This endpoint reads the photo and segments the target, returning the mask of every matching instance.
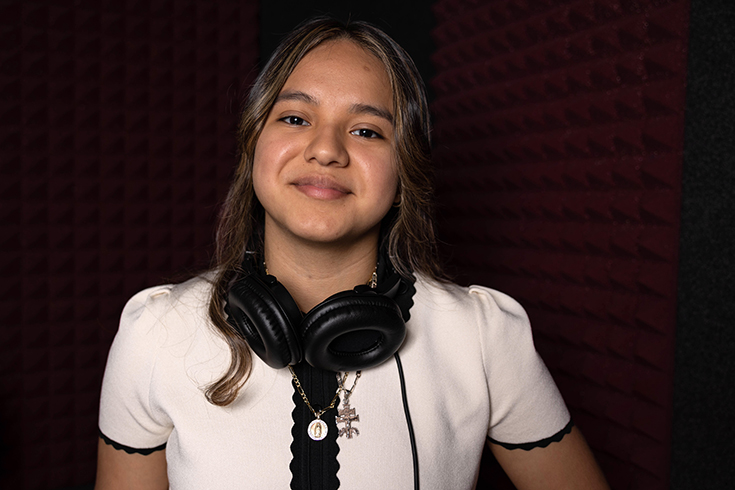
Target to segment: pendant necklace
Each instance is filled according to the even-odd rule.
[[[362,372],[357,370],[355,379],[352,388],[347,391],[343,389],[348,376],[349,372],[345,373],[344,378],[337,374],[338,380],[343,393],[343,402],[342,409],[338,409],[338,414],[335,418],[336,424],[345,423],[344,427],[339,428],[338,437],[345,436],[350,439],[354,436],[359,435],[359,430],[351,425],[354,422],[359,422],[359,415],[356,414],[355,408],[350,407],[349,398],[354,390]]]
[[[339,395],[343,388],[342,386],[338,386],[337,390],[330,404],[326,407],[318,411],[315,410],[310,403],[300,383],[296,374],[291,366],[287,366],[292,375],[293,381],[299,393],[307,406],[314,416],[315,418],[309,425],[307,429],[307,433],[312,440],[318,441],[322,440],[327,436],[328,430],[328,425],[319,417],[327,411],[335,407]]]

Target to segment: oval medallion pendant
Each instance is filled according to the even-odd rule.
[[[328,431],[328,427],[326,423],[320,419],[314,419],[309,425],[307,430],[309,437],[313,440],[318,441],[323,440],[326,436]]]

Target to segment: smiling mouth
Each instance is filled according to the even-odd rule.
[[[340,198],[352,193],[349,189],[339,184],[331,178],[320,176],[305,176],[295,180],[293,184],[300,191],[310,197],[329,200]]]

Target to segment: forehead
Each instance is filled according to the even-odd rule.
[[[335,95],[342,92],[357,91],[363,91],[365,96],[376,95],[392,100],[392,91],[389,76],[383,64],[376,56],[357,44],[349,40],[336,40],[324,42],[308,52],[296,66],[284,85],[281,92],[296,88],[300,89],[304,88],[324,91],[324,95]]]

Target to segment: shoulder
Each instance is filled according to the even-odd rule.
[[[463,359],[469,362],[470,357],[481,362],[485,370],[489,370],[493,364],[506,362],[505,358],[512,353],[517,357],[521,353],[530,356],[536,355],[530,322],[524,309],[517,301],[505,294],[490,288],[475,285],[466,287],[450,283],[442,283],[418,276],[415,284],[416,292],[410,320],[407,326],[412,336],[411,343],[431,345],[434,352],[449,350],[454,352],[461,351]]]
[[[212,288],[211,274],[197,276],[178,284],[168,284],[151,287],[140,291],[130,298],[123,311],[123,318],[135,319],[145,313],[149,313],[160,317],[177,308],[200,308],[208,303]]]
[[[186,349],[196,338],[208,338],[214,341],[214,332],[208,314],[208,307],[212,286],[210,276],[202,275],[179,284],[160,285],[140,291],[129,300],[123,309],[118,330],[110,352],[110,361],[122,356],[126,361],[132,357],[153,362],[165,351],[174,353],[179,350]]]
[[[501,292],[487,287],[474,285],[465,287],[454,284],[440,283],[419,278],[416,283],[415,313],[412,309],[412,319],[416,319],[413,330],[417,336],[425,337],[437,345],[437,350],[455,346],[456,350],[461,349],[463,359],[468,360],[471,355],[478,357],[488,378],[495,378],[499,382],[519,376],[518,370],[529,369],[535,373],[541,372],[542,366],[534,345],[533,334],[529,319],[523,307],[511,297]]]
[[[176,318],[206,315],[212,288],[211,276],[207,275],[201,275],[179,284],[168,284],[151,287],[138,292],[128,300],[122,312],[120,325],[121,329],[133,325],[147,325],[151,326],[165,324],[165,319]]]
[[[459,317],[484,324],[496,324],[501,323],[520,327],[528,325],[528,317],[523,307],[511,297],[499,291],[484,286],[474,285],[466,287],[451,283],[442,283],[422,276],[418,276],[415,284],[416,294],[414,301],[418,311],[431,315],[450,315],[455,318]]]

